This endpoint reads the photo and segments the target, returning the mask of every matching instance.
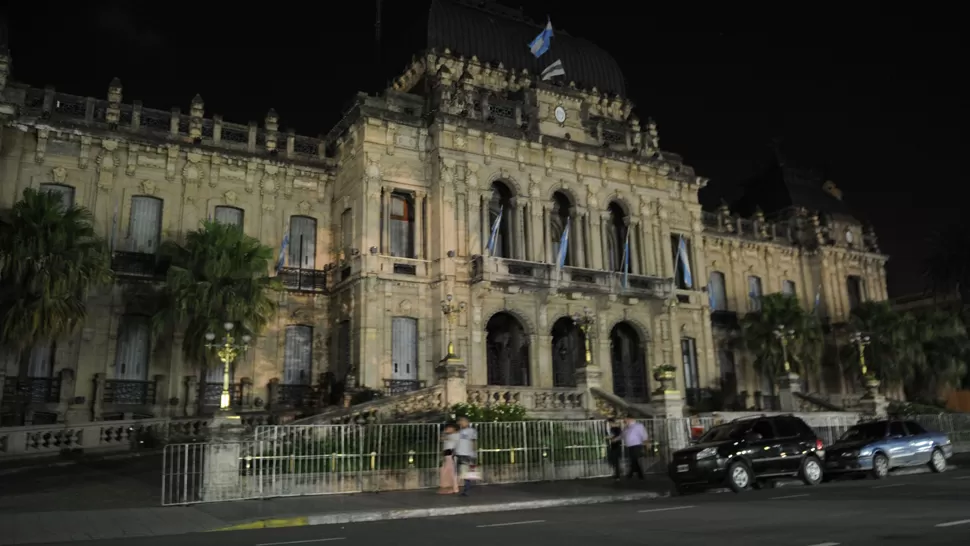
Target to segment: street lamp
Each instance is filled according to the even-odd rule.
[[[871,342],[870,336],[860,332],[854,332],[849,337],[850,342],[854,343],[858,350],[860,367],[863,379],[865,380],[867,373],[867,367],[865,361],[865,349]]]
[[[451,361],[456,361],[460,359],[455,353],[452,337],[453,328],[457,322],[459,313],[463,311],[466,306],[465,302],[453,303],[453,296],[449,293],[441,303],[442,313],[444,314],[448,324],[448,329],[446,333],[448,341],[446,360]]]
[[[214,349],[223,365],[223,386],[221,394],[219,411],[224,412],[229,412],[231,407],[230,384],[230,372],[232,363],[238,355],[248,350],[251,336],[247,334],[242,335],[240,339],[242,343],[237,343],[232,333],[235,324],[227,321],[223,325],[225,332],[222,342],[215,343],[216,334],[208,331],[204,336],[207,342],[205,346],[210,349]]]
[[[788,354],[788,345],[795,337],[795,333],[794,329],[787,328],[785,325],[778,325],[773,332],[774,336],[781,342],[783,352],[784,364],[784,370],[786,373],[790,372],[790,364]]]
[[[571,317],[573,321],[580,329],[584,335],[585,353],[585,362],[586,366],[591,366],[591,347],[588,333],[595,320],[592,311],[585,306],[582,313],[575,312]]]

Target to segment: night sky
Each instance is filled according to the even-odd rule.
[[[921,290],[925,242],[932,230],[955,218],[966,200],[962,129],[966,124],[964,70],[965,54],[955,23],[938,9],[923,17],[912,4],[812,4],[811,12],[759,3],[750,9],[738,3],[678,3],[676,9],[649,2],[566,2],[511,0],[536,21],[550,16],[555,27],[592,41],[613,54],[623,70],[639,116],[657,119],[662,148],[680,154],[717,188],[735,184],[762,171],[772,159],[770,142],[779,137],[785,149],[829,173],[861,220],[875,225],[883,251],[889,253],[889,291],[893,297]],[[125,103],[140,99],[148,107],[165,110],[178,105],[185,113],[196,92],[206,100],[206,115],[221,114],[231,122],[261,121],[270,107],[279,111],[282,126],[310,136],[328,132],[357,91],[379,92],[423,46],[429,0],[393,0],[385,2],[381,63],[377,62],[374,34],[375,3],[214,3],[223,8],[203,7],[204,2],[125,3],[102,2],[89,8],[48,7],[21,1],[7,15],[15,80],[35,86],[54,85],[60,92],[104,98],[112,76],[122,79]]]

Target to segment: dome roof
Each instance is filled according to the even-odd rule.
[[[599,91],[625,96],[624,78],[617,62],[608,53],[587,41],[556,30],[549,51],[537,60],[529,51],[528,45],[540,32],[543,26],[517,15],[515,11],[488,1],[450,0],[432,0],[428,21],[428,48],[442,52],[446,47],[454,53],[469,58],[475,55],[480,61],[495,64],[501,62],[506,68],[518,71],[526,68],[532,74],[540,74],[543,69],[557,60],[561,60],[566,74],[564,79],[587,89],[597,87]]]

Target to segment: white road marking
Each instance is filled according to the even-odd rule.
[[[799,494],[797,495],[791,495],[785,496],[773,497],[769,500],[778,500],[796,498],[804,497],[808,497],[810,495],[808,494]]]
[[[810,545],[811,546],[839,546],[840,544],[841,543],[828,542],[824,542],[826,543],[821,543]]]
[[[965,480],[970,479],[970,475],[966,476],[961,476],[953,478],[955,480]]]
[[[637,512],[641,513],[645,513],[662,512],[668,511],[679,510],[694,508],[696,506],[679,506],[675,507],[668,507],[664,508],[641,510]]]
[[[908,484],[903,483],[899,483],[897,484],[893,484],[878,486],[872,487],[872,489],[883,489],[887,488],[898,487],[908,485]]]
[[[543,523],[546,521],[544,520],[529,520],[531,521],[512,522],[495,524],[479,525],[476,527],[480,528],[484,528],[499,527],[521,525]]]
[[[336,538],[332,538],[314,539],[293,541],[262,543],[257,544],[256,546],[278,546],[285,545],[306,544],[326,542],[345,540],[345,537],[338,537]]]
[[[970,518],[965,520],[960,520],[942,523],[935,525],[935,527],[941,528],[946,527],[950,527],[959,525],[970,524]]]

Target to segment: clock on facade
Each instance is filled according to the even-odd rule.
[[[563,124],[566,119],[566,112],[563,106],[560,105],[555,108],[554,113],[555,118],[558,123]]]
[[[845,235],[845,239],[848,244],[852,244],[854,238],[852,233],[850,230],[846,230]]]

